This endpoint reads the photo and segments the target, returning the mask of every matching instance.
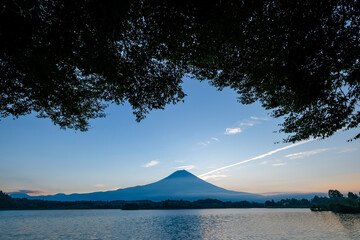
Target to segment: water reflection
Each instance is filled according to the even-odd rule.
[[[165,211],[163,216],[159,217],[157,222],[155,222],[156,226],[160,229],[160,236],[165,238],[163,239],[201,239],[200,228],[200,219],[201,215],[198,209],[193,211],[194,212],[189,211],[185,214],[181,214],[183,210],[174,210],[172,211]]]
[[[346,232],[349,239],[355,239],[355,237],[359,238],[360,234],[360,214],[334,214],[338,220],[342,225],[344,228],[344,232]]]
[[[104,240],[111,239],[220,239],[332,239],[336,240],[347,239],[360,239],[360,215],[348,215],[334,214],[330,212],[312,212],[302,209],[215,209],[211,210],[155,210],[133,211],[109,210],[77,210],[55,211],[0,211],[0,235],[2,240],[15,239],[19,240],[64,239],[100,239]]]

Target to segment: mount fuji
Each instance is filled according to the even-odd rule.
[[[200,199],[216,199],[226,201],[239,201],[243,200],[252,201],[264,201],[264,195],[232,191],[221,188],[207,182],[199,178],[185,170],[180,170],[173,173],[167,177],[159,181],[147,185],[131,187],[127,188],[110,191],[79,194],[76,193],[67,195],[65,194],[61,194],[41,196],[31,196],[24,194],[18,194],[14,193],[10,196],[17,198],[21,198],[36,199],[58,201],[105,201],[124,200],[128,201],[135,200],[143,200],[160,201],[169,199],[174,200],[187,200],[192,201]]]

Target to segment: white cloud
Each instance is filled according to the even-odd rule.
[[[159,164],[160,162],[156,160],[153,160],[149,162],[142,166],[147,168],[149,167],[152,167]]]
[[[255,122],[253,121],[242,121],[244,122],[240,122],[240,126],[247,126],[251,127],[255,125]]]
[[[280,163],[276,163],[272,164],[272,166],[277,167],[286,165],[286,163],[282,162]]]
[[[219,139],[215,137],[211,137],[210,140],[202,142],[199,142],[198,144],[204,147],[205,147],[214,142],[219,142],[220,140]]]
[[[344,148],[344,149],[336,153],[346,153],[353,152],[358,150],[358,148]]]
[[[251,127],[261,122],[262,121],[266,121],[270,120],[268,118],[260,117],[251,116],[250,119],[251,120],[245,120],[239,123],[241,127],[242,126],[246,126]]]
[[[173,169],[180,170],[190,170],[196,168],[194,165],[187,165],[183,166],[176,167]]]
[[[241,132],[245,129],[249,127],[252,127],[260,123],[262,122],[260,121],[265,121],[269,120],[268,118],[251,116],[250,119],[245,119],[247,120],[240,121],[237,123],[239,127],[231,128],[226,128],[225,134],[227,135],[236,134]]]
[[[243,131],[239,128],[226,128],[225,133],[223,134],[230,135],[236,134],[241,132]]]
[[[214,174],[213,175],[209,175],[201,177],[203,180],[207,180],[211,179],[215,180],[215,181],[220,179],[229,177],[228,175]]]
[[[205,147],[211,143],[210,141],[206,141],[204,142],[199,142],[198,144],[204,147]]]
[[[105,185],[101,184],[97,184],[93,186],[97,187],[105,187]]]
[[[259,163],[262,165],[264,165],[268,163],[268,161],[263,161]]]
[[[261,120],[266,121],[270,119],[263,117],[259,117],[251,116],[250,119],[255,120]]]
[[[318,149],[310,151],[294,153],[295,154],[289,154],[284,157],[286,157],[290,159],[295,159],[307,157],[326,151],[331,150],[328,148],[321,148],[323,149]]]
[[[249,159],[242,161],[216,169],[205,173],[198,176],[199,177],[201,177],[212,174],[213,173],[221,171],[228,168],[234,167],[238,165],[244,164],[248,162],[254,161],[271,155],[281,151],[295,147],[312,141],[316,139],[310,139],[308,140],[307,140],[299,142],[280,148],[276,149],[266,153]]]

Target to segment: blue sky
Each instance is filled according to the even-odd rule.
[[[157,110],[150,112],[142,122],[137,123],[129,105],[119,106],[110,106],[106,111],[108,117],[91,121],[91,128],[87,133],[71,130],[61,130],[48,119],[39,119],[30,114],[15,120],[9,118],[0,120],[0,189],[6,192],[28,190],[46,194],[101,191],[151,183],[165,177],[178,169],[185,169],[218,186],[233,190],[257,193],[280,192],[325,192],[332,187],[344,192],[351,191],[360,192],[360,141],[346,142],[357,134],[357,130],[342,131],[327,139],[310,141],[275,153],[215,172],[209,172],[257,157],[277,149],[281,149],[291,144],[281,142],[285,135],[273,132],[278,130],[282,119],[273,119],[259,104],[243,105],[237,102],[237,94],[229,89],[218,91],[207,83],[189,79],[184,79],[183,87],[186,94],[185,102],[167,106],[165,110]]]

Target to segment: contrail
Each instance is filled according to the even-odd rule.
[[[229,168],[239,165],[256,160],[261,159],[265,157],[284,150],[292,148],[312,141],[316,139],[314,138],[311,139],[303,141],[290,145],[280,148],[276,149],[266,153],[249,159],[239,162],[226,166],[216,169],[200,175],[197,177],[201,177],[220,171]]]

